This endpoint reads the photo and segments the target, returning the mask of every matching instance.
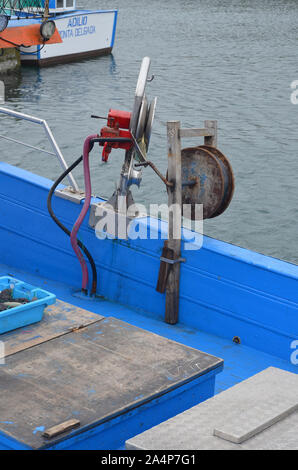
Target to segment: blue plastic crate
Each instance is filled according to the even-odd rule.
[[[55,295],[42,289],[38,288],[9,276],[0,277],[0,292],[11,287],[13,290],[13,298],[27,298],[29,301],[36,297],[35,301],[0,312],[0,334],[40,321],[43,316],[44,310],[47,306],[55,303],[57,299]]]

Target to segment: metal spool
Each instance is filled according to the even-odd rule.
[[[148,116],[149,111],[148,108],[148,102],[146,97],[144,94],[138,118],[138,120],[137,127],[135,136],[137,141],[143,137],[145,130],[146,123]]]
[[[194,220],[200,216],[195,209],[197,204],[203,204],[203,219],[213,218],[219,215],[225,211],[231,201],[234,189],[234,176],[230,165],[226,157],[216,148],[209,146],[201,146],[183,149],[181,154],[182,160],[182,205],[186,204],[191,205],[191,219]],[[189,217],[189,213],[185,212],[184,216]]]
[[[130,130],[135,137],[137,130],[138,126],[140,126],[140,122],[141,118],[140,114],[145,95],[145,91],[146,85],[148,78],[150,63],[151,62],[149,57],[145,57],[142,62],[137,83],[131,120],[130,126]]]
[[[129,187],[133,184],[140,185],[141,180],[142,170],[134,167],[134,162],[144,161],[146,158],[146,153],[148,150],[154,117],[156,104],[156,97],[152,102],[149,107],[145,92],[147,82],[153,80],[153,76],[148,78],[150,66],[150,57],[143,57],[136,88],[132,113],[130,121],[130,130],[136,145],[139,149],[139,152],[136,148],[126,151],[125,160],[121,172],[119,185],[117,191],[124,196],[126,195]]]
[[[227,158],[220,150],[215,147],[204,145],[199,147],[205,149],[210,152],[215,156],[220,159],[223,166],[223,170],[225,178],[225,192],[222,204],[217,211],[213,216],[213,218],[223,213],[228,207],[233,197],[235,187],[235,183],[234,176],[231,164]]]
[[[145,130],[146,121],[148,112],[148,103],[145,94],[146,83],[147,83],[150,65],[150,57],[144,57],[141,66],[139,74],[135,93],[134,102],[130,123],[130,132],[135,138],[138,132],[139,138],[140,139]],[[127,195],[127,192],[130,185],[136,180],[135,175],[132,178],[132,173],[134,170],[133,165],[136,155],[136,151],[134,150],[126,150],[125,159],[121,172],[119,185],[117,191],[123,196]],[[137,170],[139,175],[138,180],[141,181],[141,170]]]
[[[147,151],[149,146],[152,130],[153,123],[155,115],[156,106],[157,102],[157,97],[155,97],[152,101],[149,108],[148,116],[146,125],[145,130],[145,139]]]

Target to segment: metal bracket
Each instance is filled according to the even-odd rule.
[[[160,261],[162,261],[172,265],[180,262],[186,262],[186,258],[178,257],[180,258],[174,259],[169,259],[162,256],[160,257]]]
[[[122,201],[123,195],[122,197],[117,189],[108,201],[104,201],[99,203],[92,203],[90,207],[89,226],[97,231],[97,224],[106,216],[106,221],[110,220],[112,222],[107,233],[111,238],[127,239],[128,235],[127,230],[130,223],[135,219],[147,217],[147,214],[139,212],[130,214],[129,208],[135,205],[130,189]],[[122,227],[126,227],[125,234],[121,231],[125,229]],[[122,202],[124,202],[124,206],[122,208]],[[120,227],[120,233],[118,232]]]
[[[72,187],[65,187],[67,188],[56,190],[55,192],[55,196],[59,197],[77,204],[80,204],[83,199],[85,199],[85,192],[83,191],[74,191]]]

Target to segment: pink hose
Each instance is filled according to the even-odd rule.
[[[84,177],[85,187],[85,199],[83,207],[80,214],[75,223],[72,230],[70,238],[71,240],[71,244],[81,265],[82,273],[82,290],[87,290],[88,280],[88,268],[82,253],[79,248],[77,242],[77,235],[81,225],[89,209],[91,200],[91,181],[90,174],[89,161],[90,143],[93,138],[98,138],[98,134],[94,134],[87,137],[84,143],[83,152]]]

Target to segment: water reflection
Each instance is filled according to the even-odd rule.
[[[105,115],[111,107],[131,111],[140,59],[147,54],[152,58],[152,70],[156,78],[148,87],[148,97],[158,96],[158,103],[149,156],[165,174],[167,161],[166,129],[164,124],[167,120],[180,119],[184,127],[201,127],[205,119],[217,119],[219,126],[218,148],[231,160],[236,180],[235,196],[228,210],[218,218],[204,222],[204,231],[209,235],[274,256],[298,262],[296,243],[298,233],[297,202],[297,124],[298,107],[290,103],[291,82],[298,79],[297,64],[297,1],[285,0],[208,0],[169,0],[163,1],[126,0],[112,5],[119,6],[118,25],[114,50],[111,56],[38,70],[25,68],[17,75],[15,83],[8,84],[8,105],[27,113],[47,119],[69,164],[81,154],[84,138],[91,133],[100,132],[100,122],[90,119],[90,114]],[[91,158],[93,192],[109,197],[118,178],[123,158],[122,151],[113,152],[107,165],[101,164],[100,148],[94,148]],[[32,152],[18,150],[5,153],[1,144],[1,158],[53,179],[57,177],[60,169],[55,159],[44,157]],[[166,192],[156,176],[147,169],[144,173],[141,188],[133,190],[135,201],[146,204],[166,202]],[[30,138],[33,145],[40,146],[42,142],[40,135],[31,131]],[[98,8],[98,0],[87,0],[84,7]],[[110,0],[102,0],[100,8],[111,8]],[[13,125],[9,130],[16,133],[21,131],[21,126]],[[75,175],[83,186],[82,173],[80,168]],[[183,141],[183,146],[199,144],[193,141]]]
[[[8,73],[6,74],[0,74],[0,79],[3,83],[4,81],[5,89],[5,99],[7,102],[17,100],[20,98],[21,92],[22,75],[21,70],[16,70],[18,71]]]

